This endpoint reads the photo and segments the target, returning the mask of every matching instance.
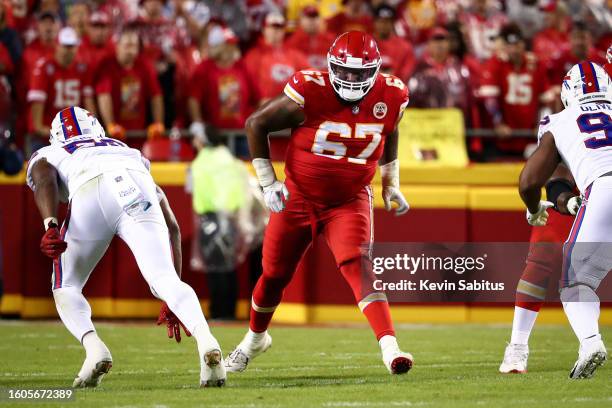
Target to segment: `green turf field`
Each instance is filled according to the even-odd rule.
[[[273,348],[252,363],[245,373],[229,375],[227,386],[221,389],[199,389],[198,384],[199,370],[195,342],[185,338],[180,345],[166,338],[164,328],[139,324],[98,324],[98,331],[113,353],[114,367],[98,389],[78,390],[75,402],[20,404],[14,406],[119,407],[336,407],[540,407],[612,406],[612,365],[601,367],[592,380],[572,381],[567,379],[568,372],[575,360],[577,345],[570,327],[537,326],[531,340],[530,374],[503,376],[496,372],[509,334],[509,327],[476,325],[404,326],[397,331],[400,344],[415,355],[415,366],[406,376],[389,376],[380,360],[377,345],[366,327],[337,328],[272,327],[271,333],[274,339]],[[69,386],[84,357],[81,347],[60,324],[43,322],[0,321],[0,387],[36,388]],[[226,353],[241,339],[246,326],[214,326],[214,331]],[[612,326],[601,329],[605,339],[612,339]],[[0,401],[0,407],[9,405]]]

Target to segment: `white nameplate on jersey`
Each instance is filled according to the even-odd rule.
[[[135,215],[136,212],[142,211],[146,211],[151,205],[146,199],[137,185],[126,169],[120,169],[106,173],[105,178],[118,204],[124,211],[130,215]]]

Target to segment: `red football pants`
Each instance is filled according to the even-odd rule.
[[[287,182],[290,196],[285,209],[279,213],[273,213],[265,232],[263,247],[263,272],[254,289],[252,301],[250,327],[255,332],[264,332],[268,327],[274,311],[281,300],[284,289],[291,280],[300,260],[315,236],[319,234],[323,235],[335,259],[336,265],[351,288],[360,308],[366,316],[378,339],[387,334],[394,335],[387,301],[383,293],[362,290],[362,282],[370,276],[370,270],[363,271],[362,260],[372,242],[372,194],[369,186],[360,191],[358,195],[343,204],[333,207],[318,206],[303,197],[292,184]]]
[[[567,238],[571,229],[574,217],[561,214],[550,209],[548,223],[542,227],[533,227],[530,239],[531,244],[525,268],[517,286],[515,306],[535,311],[539,311],[544,302],[550,277],[560,275],[563,258],[563,243]]]

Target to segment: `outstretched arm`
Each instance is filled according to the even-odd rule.
[[[538,213],[540,209],[541,189],[554,172],[561,160],[555,144],[553,136],[550,132],[546,132],[542,137],[538,147],[526,163],[520,175],[519,182],[519,193],[529,212],[532,214]]]

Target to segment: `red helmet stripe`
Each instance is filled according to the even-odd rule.
[[[60,113],[60,120],[62,124],[62,129],[66,140],[72,137],[81,135],[81,131],[76,118],[76,114],[73,107],[63,109]]]
[[[599,92],[599,88],[598,85],[595,71],[593,66],[588,62],[582,62],[579,64],[579,68],[583,82],[583,92],[584,94],[596,92]]]

